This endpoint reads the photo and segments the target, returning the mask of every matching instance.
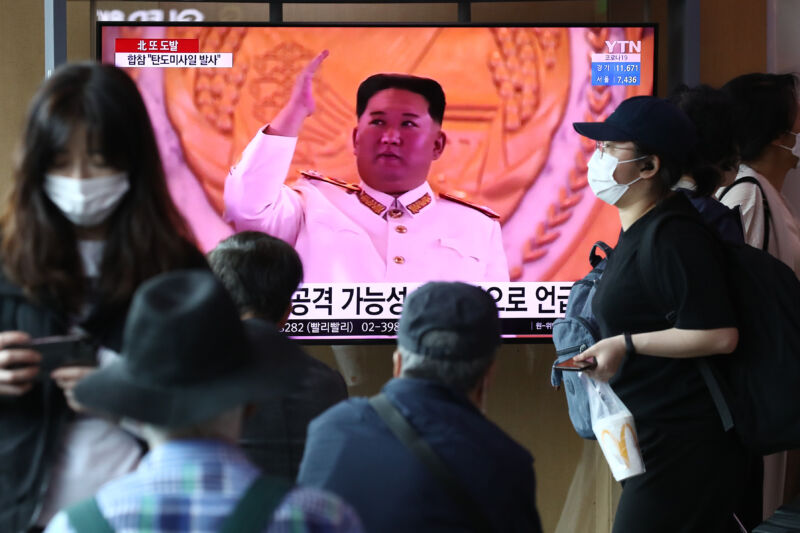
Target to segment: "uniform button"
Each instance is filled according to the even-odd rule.
[[[404,264],[405,260],[402,256],[395,256],[394,258],[394,262],[397,264]]]
[[[403,214],[401,210],[399,209],[393,209],[389,210],[388,215],[392,218],[400,218]]]
[[[408,231],[406,226],[402,225],[399,225],[395,227],[395,231],[402,234],[406,233]]]

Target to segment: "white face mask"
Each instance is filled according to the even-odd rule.
[[[604,153],[596,149],[588,163],[587,178],[590,187],[597,198],[611,205],[615,205],[633,183],[643,178],[641,176],[627,184],[620,184],[616,182],[613,176],[615,170],[618,164],[631,162],[647,158],[644,156],[628,160],[620,161],[615,157],[606,152]]]
[[[48,174],[45,175],[44,191],[52,202],[58,207],[67,219],[77,226],[91,227],[103,223],[119,204],[130,187],[127,171],[106,176],[82,179],[78,179]]]
[[[800,134],[793,132],[788,132],[795,136],[795,141],[793,146],[789,147],[779,144],[777,145],[787,150],[791,151],[794,156],[798,158],[794,168],[800,168]]]

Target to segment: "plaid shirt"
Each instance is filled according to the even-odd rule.
[[[259,474],[258,469],[248,461],[238,448],[220,441],[208,440],[184,440],[166,442],[146,455],[136,471],[104,485],[95,496],[103,514],[118,533],[216,533],[246,489]],[[330,493],[310,488],[296,488],[289,492],[276,509],[266,532],[361,533],[362,529],[355,511],[338,497]],[[47,526],[46,533],[76,533],[69,523],[65,513],[59,512]]]

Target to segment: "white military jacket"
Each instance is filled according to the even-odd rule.
[[[293,245],[302,259],[306,282],[421,282],[433,280],[477,282],[482,281],[509,281],[509,274],[497,216],[490,211],[446,195],[437,197],[427,182],[397,197],[376,190],[364,184],[350,184],[312,172],[304,172],[302,178],[290,188],[284,183],[298,139],[264,134],[260,131],[244,150],[241,160],[231,170],[225,184],[224,197],[227,219],[237,231],[256,230],[275,236]]]

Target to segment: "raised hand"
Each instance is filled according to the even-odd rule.
[[[315,106],[312,91],[312,84],[315,74],[323,61],[329,54],[328,50],[324,50],[310,61],[296,79],[295,84],[288,102],[279,112],[264,133],[290,137],[296,137],[299,133],[305,119],[314,112]]]

